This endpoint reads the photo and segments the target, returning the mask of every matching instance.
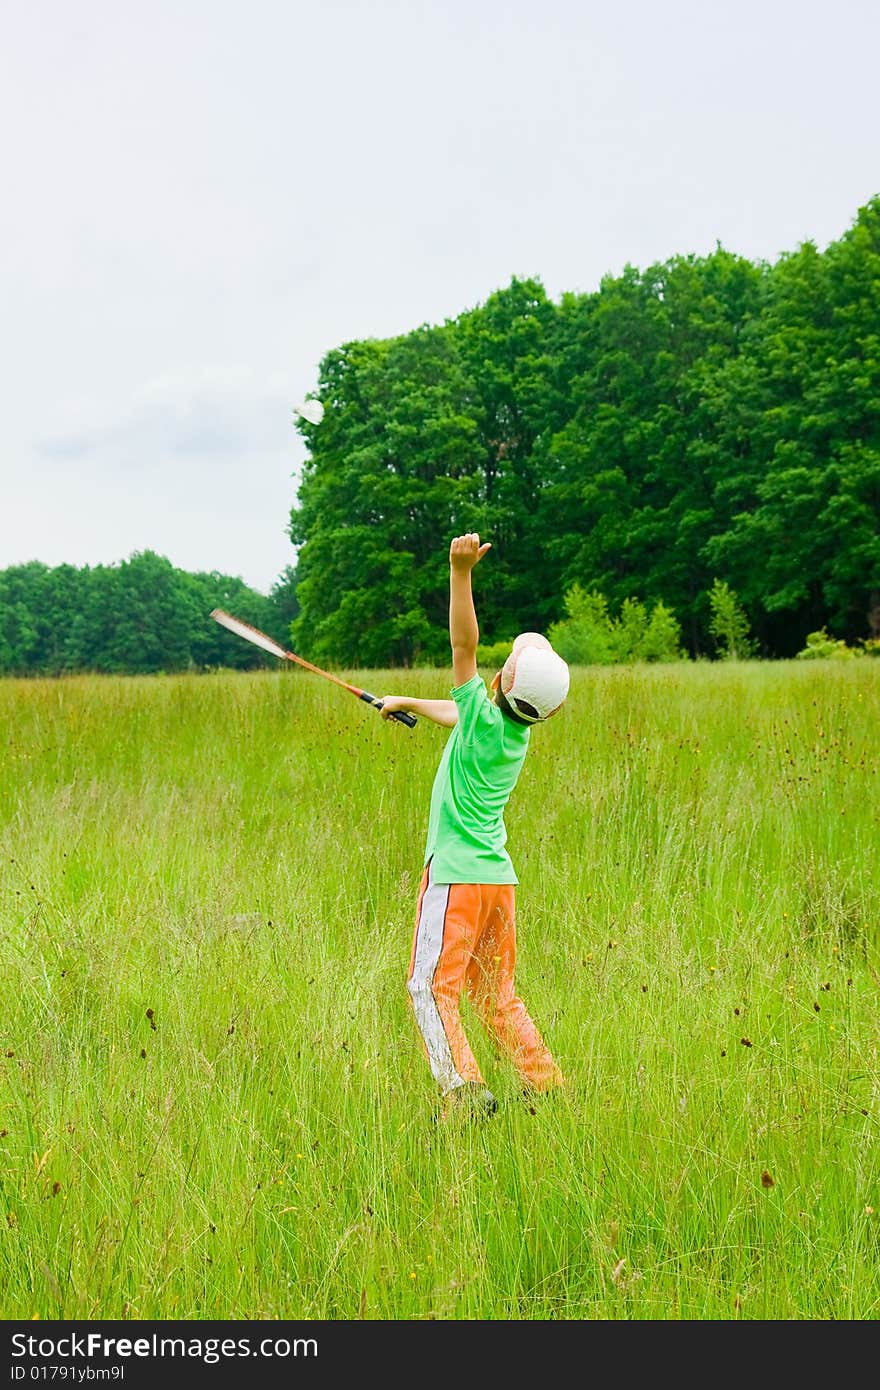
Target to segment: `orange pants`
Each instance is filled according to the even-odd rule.
[[[444,1095],[468,1081],[483,1082],[480,1070],[465,1034],[460,1015],[460,998],[466,992],[481,1020],[500,1048],[507,1053],[524,1083],[540,1091],[564,1082],[560,1071],[514,988],[516,950],[514,885],[434,884],[430,862],[424,870],[420,887],[407,987],[431,1071]]]

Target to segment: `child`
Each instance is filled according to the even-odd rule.
[[[432,1073],[449,1104],[471,1103],[489,1114],[497,1108],[494,1096],[486,1087],[463,1028],[458,1005],[466,991],[483,1023],[515,1065],[527,1095],[563,1085],[563,1077],[515,989],[515,886],[518,880],[507,850],[503,813],[528,751],[531,726],[557,713],[569,690],[569,670],[544,637],[535,633],[520,633],[506,662],[491,682],[491,698],[477,670],[476,654],[479,632],[472,595],[471,571],[492,546],[473,532],[453,538],[450,548],[449,630],[454,678],[451,701],[384,696],[381,714],[387,720],[395,711],[409,711],[452,729],[435,776],[407,987]]]

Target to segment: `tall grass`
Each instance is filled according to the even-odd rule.
[[[537,730],[506,820],[518,887],[519,989],[569,1079],[565,1094],[528,1106],[473,1020],[468,1031],[501,1108],[487,1123],[441,1122],[404,989],[431,784],[447,732],[423,721],[411,732],[306,672],[0,683],[0,1314],[15,1319],[872,1319],[880,1312],[880,1098],[877,875],[880,862],[880,661],[576,669],[564,712]],[[354,675],[371,689],[446,695],[447,671]]]

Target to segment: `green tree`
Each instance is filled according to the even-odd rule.
[[[716,577],[709,593],[709,603],[711,615],[709,630],[715,641],[719,655],[729,659],[743,659],[753,655],[753,644],[750,638],[750,624],[736,594],[727,583]]]
[[[586,592],[576,583],[565,594],[565,618],[550,625],[547,637],[562,657],[571,664],[612,664],[632,662],[665,662],[682,660],[687,656],[681,646],[681,627],[672,610],[658,600],[649,611],[644,603],[632,596],[625,599],[616,619],[612,614],[605,596],[596,590]]]
[[[551,365],[542,348],[555,311],[537,282],[516,282],[458,320],[390,340],[352,343],[328,354],[321,366],[318,394],[329,407],[320,427],[299,425],[310,448],[289,529],[297,551],[297,614],[292,635],[299,651],[317,661],[353,665],[433,663],[447,660],[448,546],[454,533],[475,530],[493,541],[492,579],[481,596],[481,621],[487,631],[520,630],[543,625],[553,588],[541,571],[544,557],[534,521],[540,480],[532,449],[542,417],[541,393]]]
[[[880,579],[880,197],[860,210],[853,228],[821,254],[811,242],[781,258],[768,274],[766,303],[749,336],[745,371],[747,408],[740,416],[740,479],[729,493],[729,516],[704,547],[708,560],[730,576],[768,647],[792,656],[799,631],[816,631],[829,621],[851,641],[866,633]],[[731,396],[743,397],[742,380],[716,381],[716,407],[721,418],[739,410]]]
[[[0,571],[0,673],[15,675],[55,675],[67,672],[146,673],[215,665],[249,668],[265,663],[259,649],[237,639],[209,619],[212,607],[225,607],[283,642],[287,640],[285,619],[274,600],[251,589],[240,580],[219,574],[195,575],[174,568],[167,559],[149,551],[134,554],[120,565],[76,568],[67,564],[52,568],[37,562]]]
[[[554,648],[564,660],[571,664],[612,664],[617,658],[618,649],[615,640],[614,627],[605,596],[596,590],[586,591],[576,582],[566,593],[564,601],[565,617],[549,626],[547,636]]]
[[[542,493],[543,525],[556,533],[564,583],[595,585],[618,605],[636,588],[651,601],[668,601],[684,618],[692,651],[701,648],[702,593],[710,581],[703,549],[718,523],[713,493],[726,459],[706,445],[715,424],[701,409],[702,394],[712,371],[739,355],[742,332],[762,299],[762,269],[719,248],[707,258],[678,257],[640,272],[630,266],[617,278],[606,277],[590,305],[563,304],[562,318],[570,331],[567,354],[577,362],[578,374],[571,379],[573,412],[547,445],[547,482]]]
[[[652,607],[649,620],[642,636],[637,645],[633,650],[631,659],[649,662],[672,662],[686,659],[687,655],[681,644],[681,626],[672,609],[659,600]]]

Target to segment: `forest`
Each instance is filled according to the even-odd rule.
[[[133,675],[222,668],[245,669],[276,662],[209,619],[212,608],[225,608],[285,644],[289,642],[292,591],[283,576],[267,597],[248,586],[239,578],[215,573],[191,573],[175,568],[166,557],[145,550],[116,565],[50,567],[35,561],[0,571],[0,675],[57,675],[84,672]]]
[[[116,566],[50,568],[37,562],[0,571],[0,673],[137,672],[261,664],[266,659],[206,621],[212,607],[224,606],[316,663],[354,668],[439,665],[447,661],[448,543],[458,531],[477,531],[494,546],[476,580],[482,641],[501,646],[520,630],[557,631],[590,612],[618,631],[641,612],[643,629],[658,614],[681,658],[718,656],[717,595],[725,594],[752,656],[770,659],[796,656],[817,632],[850,649],[875,649],[880,633],[880,195],[861,208],[843,237],[821,250],[808,241],[770,263],[754,263],[722,247],[605,277],[594,292],[549,297],[539,279],[516,277],[482,303],[439,325],[422,325],[399,337],[346,342],[325,354],[313,394],[326,408],[321,424],[297,423],[308,450],[290,514],[291,564],[266,596],[219,572],[192,576],[149,551]]]

